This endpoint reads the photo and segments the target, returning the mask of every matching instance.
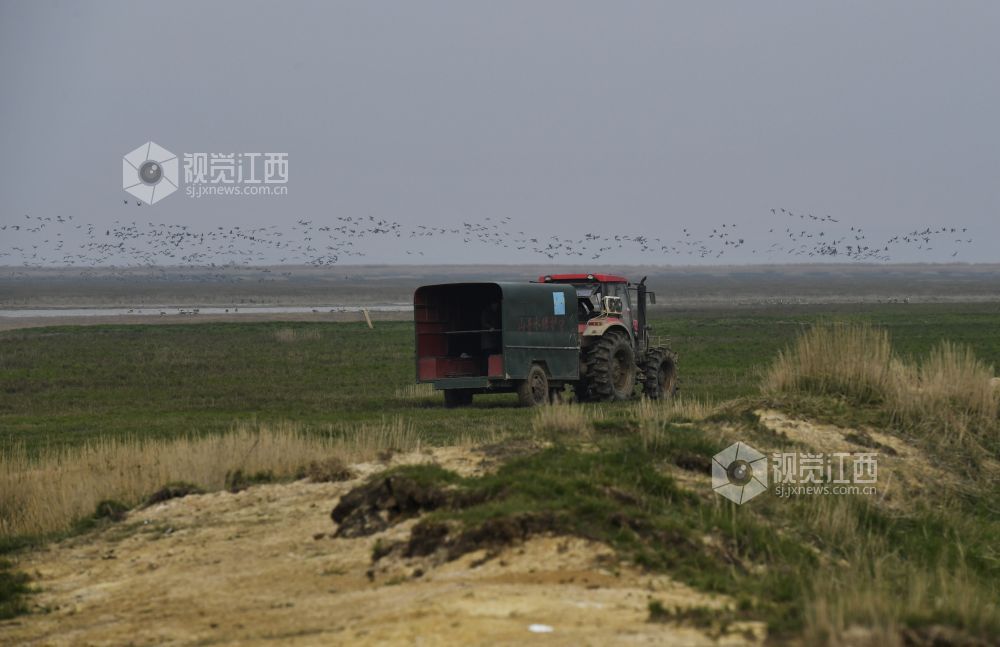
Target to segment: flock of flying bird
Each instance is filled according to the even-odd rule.
[[[694,259],[721,259],[741,249],[740,260],[780,261],[839,260],[886,262],[902,251],[908,258],[937,250],[934,259],[954,257],[973,240],[966,227],[945,226],[901,232],[877,241],[860,226],[848,225],[835,218],[771,208],[767,224],[745,234],[735,223],[724,223],[698,231],[686,227],[672,235],[589,232],[543,236],[520,230],[510,217],[464,221],[453,226],[408,225],[367,215],[363,217],[341,216],[325,221],[298,219],[287,225],[274,224],[264,227],[200,226],[118,219],[109,226],[80,221],[72,216],[42,216],[27,214],[12,221],[0,222],[0,265],[32,267],[189,266],[331,265],[367,255],[365,250],[394,239],[400,251],[399,261],[448,261],[441,240],[466,247],[474,245],[505,250],[510,261],[597,262],[608,256],[629,258],[635,263],[682,264]]]

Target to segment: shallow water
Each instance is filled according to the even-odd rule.
[[[355,305],[347,305],[248,307],[241,306],[233,307],[206,307],[192,308],[162,307],[126,308],[58,308],[36,309],[0,309],[0,318],[63,317],[98,316],[115,316],[128,315],[132,316],[201,315],[239,314],[329,313],[348,312],[360,312],[364,307],[371,312],[406,312],[412,310],[412,304],[379,304],[363,306]]]

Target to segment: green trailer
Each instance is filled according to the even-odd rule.
[[[580,342],[576,288],[567,284],[496,282],[433,284],[418,288],[414,295],[414,308],[417,381],[443,391],[447,406],[468,405],[476,393],[517,392],[523,404],[534,405],[550,401],[560,393],[565,385],[580,380]]]

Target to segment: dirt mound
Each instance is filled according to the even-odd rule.
[[[385,555],[390,554],[400,549],[404,557],[416,557],[436,555],[447,561],[453,560],[472,552],[485,550],[487,559],[498,554],[501,549],[522,543],[534,536],[558,530],[555,514],[530,514],[526,513],[489,519],[478,525],[468,529],[462,529],[453,524],[427,520],[417,523],[412,529],[408,540],[387,548]]]
[[[961,489],[961,482],[957,475],[930,460],[920,449],[893,435],[869,428],[861,429],[845,428],[792,417],[776,410],[758,410],[757,414],[762,424],[774,431],[823,453],[868,451],[877,453],[878,473],[876,502],[893,507],[905,506],[915,501],[923,500],[923,494],[937,492],[943,487],[955,490]],[[996,461],[987,461],[992,467]]]
[[[401,474],[393,474],[360,484],[342,497],[332,511],[331,517],[337,528],[332,536],[346,538],[371,536],[423,513],[444,508],[458,510],[484,502],[487,498],[484,493],[426,482]],[[448,562],[473,551],[485,549],[493,553],[504,547],[522,542],[532,536],[557,530],[555,514],[528,514],[524,513],[492,518],[465,530],[453,523],[424,519],[413,526],[408,539],[379,544],[373,552],[373,562],[391,555],[409,558],[436,555]]]
[[[341,497],[330,515],[337,528],[332,536],[346,538],[371,536],[409,519],[440,509],[459,510],[485,502],[487,493],[397,473],[372,479],[357,486]],[[393,554],[408,557],[421,557],[436,554],[449,561],[476,550],[487,549],[494,552],[503,547],[522,542],[532,536],[558,529],[555,514],[532,514],[522,513],[492,518],[470,528],[461,528],[457,524],[425,519],[414,525],[408,539],[379,545],[375,550],[374,561]]]
[[[759,623],[736,624],[722,637],[683,623],[649,623],[649,603],[654,599],[673,609],[732,607],[732,600],[695,591],[663,575],[653,575],[619,562],[612,550],[600,542],[544,534],[544,520],[528,520],[480,529],[484,536],[469,538],[469,546],[493,546],[493,537],[515,539],[510,545],[472,550],[450,561],[428,556],[372,561],[377,545],[409,544],[419,520],[404,517],[381,532],[355,537],[331,537],[330,504],[362,485],[386,465],[362,464],[350,466],[360,477],[351,481],[257,485],[237,493],[223,492],[174,498],[131,512],[125,520],[102,531],[66,540],[18,557],[17,568],[31,574],[38,593],[28,599],[35,613],[0,623],[0,644],[178,644],[213,643],[318,645],[403,643],[508,644],[538,638],[554,644],[597,645],[627,642],[700,645],[761,641],[765,635]],[[478,469],[483,457],[466,447],[393,456],[393,465],[433,462],[466,475]],[[416,532],[428,550],[442,539],[430,525]],[[550,633],[535,636],[536,624],[552,628]],[[438,499],[431,495],[418,498],[422,506]],[[447,543],[460,540],[449,528]]]
[[[422,512],[455,505],[459,493],[453,489],[446,489],[436,485],[423,483],[403,475],[392,475],[376,479],[356,487],[342,497],[331,513],[331,518],[337,526],[336,537],[358,537],[371,535],[401,521],[415,516]]]
[[[199,487],[189,483],[175,482],[166,485],[149,496],[146,501],[146,505],[152,505],[176,498],[182,498],[189,495],[204,494],[204,490]]]

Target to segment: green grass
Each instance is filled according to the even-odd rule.
[[[470,409],[445,410],[438,399],[417,400],[395,397],[396,390],[414,382],[413,328],[409,322],[379,322],[373,332],[362,323],[296,323],[153,325],[42,328],[0,332],[0,449],[19,442],[30,448],[46,445],[71,445],[100,437],[129,435],[156,436],[225,431],[238,421],[294,420],[308,429],[322,431],[392,416],[406,417],[429,442],[444,442],[458,434],[517,433],[527,427],[529,412],[519,408],[513,395],[478,396]],[[821,319],[868,320],[888,328],[901,354],[924,354],[942,338],[968,344],[986,361],[1000,366],[1000,336],[994,334],[1000,315],[996,304],[975,305],[910,305],[867,307],[805,307],[776,309],[681,311],[653,322],[656,334],[667,336],[679,354],[683,395],[716,401],[758,393],[759,378],[754,371],[794,339],[802,327]],[[282,342],[275,339],[278,329],[317,330],[320,338]]]
[[[77,443],[99,437],[130,435],[156,436],[225,431],[240,421],[267,422],[293,420],[310,429],[325,430],[396,415],[411,417],[430,438],[444,440],[459,433],[523,425],[527,415],[511,397],[484,397],[472,408],[446,412],[440,405],[395,398],[395,390],[413,382],[412,324],[385,321],[372,332],[363,324],[203,324],[197,325],[77,327],[37,329],[0,333],[0,447],[16,442],[29,446]],[[276,331],[286,328],[319,330],[318,340],[276,341]],[[502,407],[506,413],[498,422],[495,407]]]
[[[943,339],[970,345],[981,359],[1000,368],[1000,335],[995,334],[1000,321],[1000,304],[908,304],[868,306],[854,305],[788,307],[784,308],[684,311],[654,322],[656,333],[670,337],[673,348],[679,352],[682,393],[688,396],[721,400],[759,393],[760,378],[752,369],[773,360],[777,352],[789,345],[806,326],[821,321],[867,321],[889,330],[895,350],[905,357],[923,356]]]

